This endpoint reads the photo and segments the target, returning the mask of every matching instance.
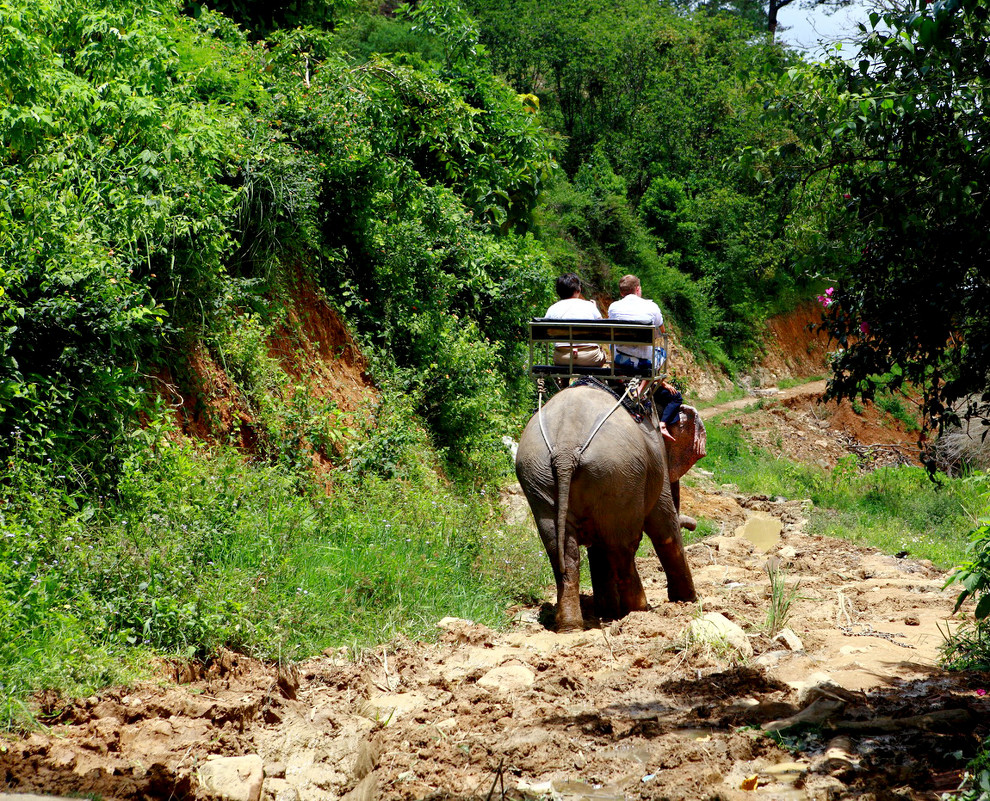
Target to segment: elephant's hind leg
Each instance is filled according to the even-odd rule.
[[[619,599],[620,615],[624,616],[633,611],[646,611],[648,607],[646,596],[635,562],[635,557],[640,538],[636,537],[631,547],[616,549],[612,555],[616,579],[616,587]]]
[[[587,552],[596,614],[602,620],[614,620],[621,616],[619,595],[615,571],[608,549],[602,545],[588,545]]]
[[[693,601],[697,598],[690,569],[687,562],[680,530],[679,516],[670,495],[661,497],[647,517],[645,529],[652,542],[666,576],[667,581],[668,599],[675,602],[684,601]]]

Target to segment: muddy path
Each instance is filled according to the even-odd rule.
[[[644,549],[637,562],[652,610],[561,636],[552,631],[552,587],[541,605],[508,610],[511,624],[501,633],[461,620],[438,621],[438,643],[396,642],[358,657],[334,652],[282,669],[227,652],[206,666],[163,664],[160,679],[66,704],[57,698],[38,698],[47,727],[26,737],[0,739],[0,790],[133,799],[224,798],[240,801],[517,798],[604,801],[624,799],[935,799],[958,786],[964,764],[990,730],[990,675],[946,673],[937,664],[944,633],[960,622],[952,613],[955,595],[934,565],[804,533],[809,502],[739,494],[699,468],[682,495],[684,512],[718,522],[721,532],[687,548],[699,596],[695,604],[668,604],[665,580],[656,558]],[[740,412],[753,398],[703,412],[744,427],[748,436],[790,458],[829,465],[872,442],[909,443],[911,436],[878,417],[815,405],[821,386],[808,384],[772,396],[759,411]],[[794,597],[780,633],[771,637],[769,559]],[[508,517],[530,517],[520,492],[509,491],[504,499]]]
[[[760,394],[738,399],[707,407],[702,412],[704,417],[709,418],[725,412],[744,409],[763,399],[780,402],[788,402],[796,399],[803,400],[818,400],[826,390],[827,380],[817,380],[783,389],[771,388],[760,392]]]
[[[694,604],[669,604],[657,558],[643,554],[638,562],[652,610],[569,635],[552,633],[550,596],[542,606],[513,609],[509,630],[499,633],[460,619],[437,621],[441,638],[434,644],[399,642],[364,654],[355,662],[336,652],[282,669],[227,653],[203,669],[163,665],[161,681],[108,690],[63,708],[51,701],[48,729],[0,745],[0,772],[8,792],[87,794],[108,798],[214,798],[291,801],[446,798],[671,799],[933,798],[957,785],[965,759],[990,727],[990,698],[976,691],[990,686],[990,676],[945,673],[936,666],[943,628],[953,625],[953,592],[942,589],[944,576],[929,563],[895,558],[842,541],[811,537],[803,532],[806,505],[697,486],[684,494],[686,511],[723,520],[723,533],[688,548],[700,600]],[[782,635],[771,639],[766,628],[770,582],[765,564],[774,555],[789,587],[801,582]],[[705,639],[698,620],[718,614],[741,629]]]

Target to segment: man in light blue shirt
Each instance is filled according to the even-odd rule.
[[[634,275],[629,274],[620,279],[619,286],[621,298],[609,305],[608,318],[627,322],[646,323],[660,327],[661,332],[666,333],[662,313],[654,301],[642,298],[641,281]],[[666,360],[666,354],[663,348],[623,345],[621,350],[617,345],[614,357],[614,365],[648,369],[651,364],[658,370]],[[677,424],[682,403],[681,393],[673,386],[663,381],[653,400],[662,411],[659,428],[663,437],[671,441],[675,440],[668,427]]]

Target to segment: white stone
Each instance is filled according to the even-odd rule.
[[[714,644],[723,643],[733,648],[746,658],[751,658],[754,652],[751,644],[743,629],[720,613],[711,612],[692,622],[690,627],[691,635],[696,641]]]
[[[198,770],[199,784],[209,793],[229,801],[260,801],[264,775],[264,765],[260,756],[254,754],[236,757],[221,757],[207,761]]]
[[[478,680],[478,685],[488,689],[506,692],[527,689],[535,683],[535,674],[528,668],[522,665],[507,665],[492,669]]]
[[[793,652],[799,652],[804,650],[803,641],[789,628],[784,628],[774,637],[774,642],[779,642],[786,648]]]

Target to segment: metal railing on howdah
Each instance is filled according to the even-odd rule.
[[[571,378],[584,375],[621,380],[636,377],[648,380],[665,378],[668,353],[668,335],[657,326],[647,323],[635,323],[610,320],[563,320],[543,318],[535,318],[529,322],[529,375],[534,378],[550,376]],[[649,349],[654,358],[640,361],[641,366],[615,365],[616,352],[624,352],[624,348]],[[604,366],[581,366],[575,362],[588,352],[586,346],[600,346],[608,357]]]

